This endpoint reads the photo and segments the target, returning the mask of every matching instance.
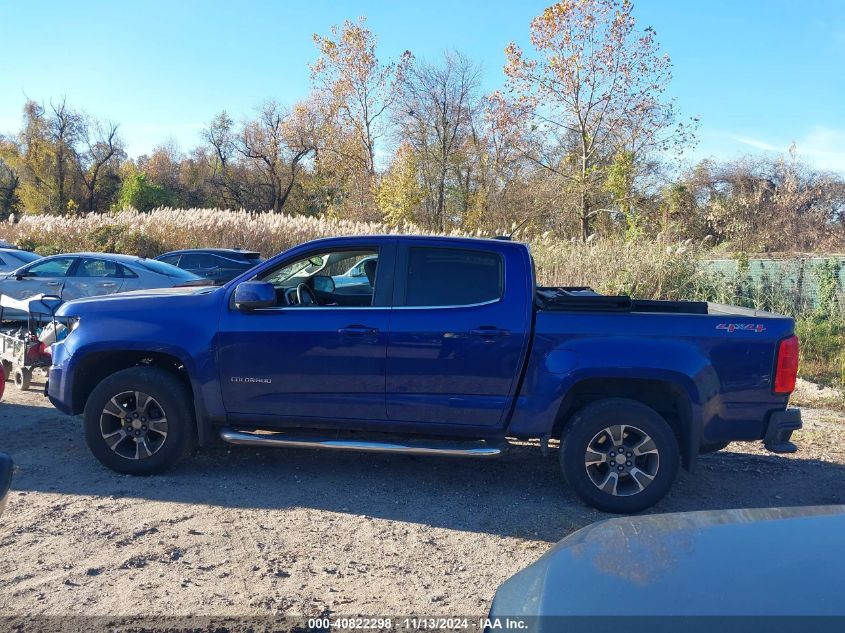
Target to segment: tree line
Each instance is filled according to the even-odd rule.
[[[129,158],[117,123],[97,121],[63,99],[46,103],[27,100],[20,131],[0,138],[0,217],[27,213],[103,213],[130,206],[143,211],[162,206],[231,208],[417,225],[430,231],[503,231],[518,227],[584,241],[609,234],[631,238],[704,239],[746,250],[789,250],[834,247],[845,242],[845,183],[840,175],[823,173],[800,162],[793,152],[782,158],[749,157],[726,163],[707,161],[684,167],[683,153],[694,145],[698,120],[682,117],[668,94],[672,68],[652,29],[637,27],[629,0],[571,0],[550,6],[530,23],[530,47],[506,46],[505,83],[490,95],[481,90],[481,64],[454,50],[434,60],[419,59],[408,50],[394,60],[380,57],[376,37],[363,18],[336,26],[324,35],[314,35],[315,59],[310,66],[311,92],[290,107],[270,99],[241,122],[223,110],[204,126],[201,143],[188,152],[166,142],[147,155]]]

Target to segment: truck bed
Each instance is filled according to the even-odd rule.
[[[538,309],[546,311],[589,312],[619,312],[623,313],[642,312],[681,314],[708,314],[708,303],[699,301],[674,301],[633,299],[626,295],[609,296],[600,294],[588,287],[537,287],[535,296]]]
[[[560,312],[595,312],[684,314],[734,316],[768,318],[776,318],[782,316],[767,311],[710,302],[633,299],[626,295],[609,296],[600,294],[588,287],[537,287],[535,295],[535,306],[539,311]]]

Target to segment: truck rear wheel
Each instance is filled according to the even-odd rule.
[[[665,496],[676,478],[680,457],[677,441],[668,423],[655,410],[635,400],[619,398],[609,398],[588,404],[575,414],[567,427],[561,446],[560,455],[562,469],[567,481],[582,500],[600,510],[613,513],[633,513],[649,508]]]
[[[177,377],[166,371],[152,367],[135,367],[119,371],[106,378],[93,390],[86,403],[84,414],[85,441],[96,458],[106,466],[120,473],[139,475],[148,475],[162,472],[174,466],[192,447],[195,434],[195,420],[191,396],[188,389]]]

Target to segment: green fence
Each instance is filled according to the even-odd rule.
[[[750,287],[764,287],[774,289],[790,302],[796,311],[817,309],[826,302],[835,302],[840,306],[845,306],[845,256],[832,256],[830,257],[805,257],[785,259],[729,259],[707,260],[703,262],[706,271],[717,274],[727,280],[746,284]]]

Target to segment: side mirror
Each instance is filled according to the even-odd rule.
[[[23,271],[15,274],[15,279],[19,281],[34,276],[28,271]]]
[[[313,286],[316,291],[324,293],[330,293],[334,292],[336,286],[334,281],[331,276],[318,275],[313,278]]]
[[[235,289],[234,296],[235,307],[241,311],[246,312],[261,308],[272,307],[276,305],[276,292],[274,286],[268,282],[258,281],[248,281],[240,283]]]

